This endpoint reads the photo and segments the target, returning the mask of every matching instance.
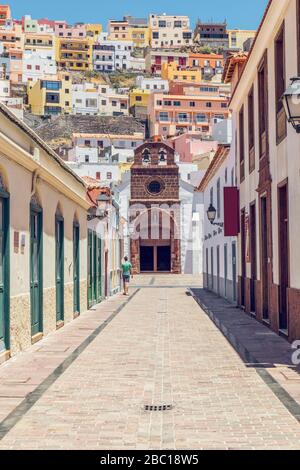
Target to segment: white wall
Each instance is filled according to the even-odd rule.
[[[224,222],[224,209],[223,188],[226,186],[235,186],[235,149],[233,145],[228,156],[216,172],[205,188],[204,193],[204,222],[203,261],[204,285],[214,291],[225,297],[231,301],[236,301],[237,289],[237,283],[235,286],[235,294],[234,296],[233,274],[232,243],[237,244],[237,237],[224,237],[224,230],[212,225],[208,220],[206,213],[209,207],[211,200],[211,188],[213,188],[213,205],[217,210],[217,182],[220,178],[220,217],[216,217],[215,222]],[[220,280],[218,293],[217,278],[217,247],[219,247],[220,259],[220,267],[219,274]],[[225,292],[225,246],[227,246],[227,273],[226,294]],[[214,277],[212,285],[211,270],[211,249],[213,249],[213,273]],[[227,183],[225,177],[226,171],[227,169]]]

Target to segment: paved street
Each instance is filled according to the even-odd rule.
[[[34,346],[28,351],[0,367],[0,449],[228,449],[266,449],[277,448],[300,449],[300,424],[252,366],[248,367],[209,317],[187,292],[186,286],[197,286],[195,279],[187,276],[136,276],[129,300],[120,295],[107,301]],[[163,411],[144,411],[147,405],[170,405],[171,409]],[[31,392],[30,400],[26,395]]]

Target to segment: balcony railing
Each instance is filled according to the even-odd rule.
[[[90,48],[88,46],[72,45],[74,46],[63,44],[61,44],[61,50],[74,51],[86,51]]]

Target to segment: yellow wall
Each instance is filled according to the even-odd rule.
[[[138,106],[147,107],[148,105],[150,95],[150,91],[149,90],[145,90],[135,89],[131,91],[129,96],[130,100],[130,107],[134,106]],[[136,98],[140,96],[141,100],[137,100]]]
[[[31,108],[31,112],[35,115],[44,115],[44,108],[46,105],[46,88],[41,88],[41,80],[38,80],[32,84],[29,83],[27,93],[28,91],[28,103]],[[61,107],[62,113],[66,114],[70,114],[72,111],[72,80],[66,81],[65,77],[70,75],[67,73],[60,73],[58,79],[61,83],[61,87],[59,91],[60,99],[59,106]],[[54,81],[58,80],[49,79],[49,81]],[[69,90],[69,93],[66,91]],[[47,78],[44,79],[47,80]]]
[[[256,30],[228,30],[229,40],[229,47],[232,48],[237,48],[242,50],[244,42],[249,38],[254,38],[256,34]],[[236,41],[233,41],[233,38],[236,38]]]
[[[149,27],[131,27],[133,28],[129,28],[129,32],[130,40],[132,40],[134,44],[134,47],[141,48],[145,48],[149,46],[150,42],[150,31]],[[145,35],[142,39],[141,35]]]
[[[65,63],[66,67],[65,68],[76,71],[82,71],[93,70],[93,47],[96,38],[78,38],[74,39],[70,38],[58,38],[57,42],[56,55],[56,59],[60,67],[61,63]],[[88,58],[87,67],[85,66],[86,62],[81,59],[75,58],[80,54],[84,56],[88,53]],[[74,50],[66,50],[62,49],[62,44],[74,45]],[[80,50],[75,48],[77,44],[79,48],[83,46],[88,45],[88,49]],[[66,52],[72,55],[68,59],[64,58],[63,55]],[[74,63],[71,67],[70,63]],[[79,63],[81,65],[75,65]]]
[[[126,172],[127,171],[129,171],[133,163],[133,162],[131,163],[121,163],[119,164],[119,168],[122,174]]]
[[[161,77],[164,79],[171,81],[175,80],[176,81],[182,81],[200,83],[202,78],[201,71],[200,69],[194,70],[190,70],[186,69],[181,71],[175,63],[164,63],[163,65],[162,63],[162,68]]]
[[[103,29],[101,24],[86,24],[86,29],[87,35],[89,32],[92,36],[90,37],[94,37],[94,38],[101,33]]]

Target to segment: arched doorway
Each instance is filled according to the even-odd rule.
[[[131,242],[131,258],[135,272],[146,273],[175,273],[180,272],[180,263],[179,240],[177,236],[177,225],[173,214],[169,211],[165,209],[156,208],[152,208],[142,212],[134,221],[134,231],[135,235]]]

